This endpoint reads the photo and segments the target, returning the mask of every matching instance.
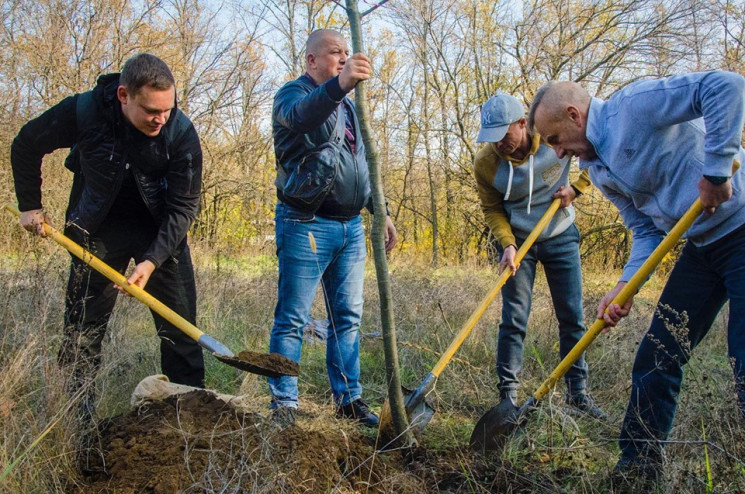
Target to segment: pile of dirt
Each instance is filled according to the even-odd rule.
[[[218,491],[243,492],[324,492],[335,488],[342,491],[384,492],[374,486],[385,476],[383,461],[370,461],[374,449],[362,435],[351,435],[332,427],[325,430],[309,430],[296,426],[281,430],[260,414],[239,412],[210,393],[195,391],[149,404],[100,424],[96,442],[100,446],[91,450],[82,474],[87,485],[78,492],[159,493]]]
[[[297,424],[282,430],[263,415],[240,411],[208,392],[198,390],[147,403],[128,413],[99,423],[97,434],[91,439],[81,466],[81,476],[72,492],[148,493],[217,492],[284,493],[350,492],[379,493],[470,492],[476,490],[487,492],[553,492],[554,486],[539,474],[516,471],[496,457],[488,458],[473,454],[466,446],[433,452],[419,448],[382,453],[376,452],[375,437],[364,433],[352,423],[337,420],[327,412],[309,416],[301,414]]]

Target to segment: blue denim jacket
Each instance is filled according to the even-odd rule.
[[[641,81],[628,85],[605,101],[593,97],[589,110],[586,135],[595,148],[597,159],[580,161],[580,169],[589,168],[591,180],[617,207],[627,227],[633,231],[632,251],[620,281],[629,279],[698,196],[697,184],[703,175],[730,176],[733,160],[744,161],[745,153],[740,145],[745,111],[745,79],[732,72],[712,71]],[[703,214],[688,231],[687,236],[695,245],[707,245],[723,237],[745,223],[745,194],[743,190],[743,172],[738,172],[732,178],[733,196],[711,215]]]

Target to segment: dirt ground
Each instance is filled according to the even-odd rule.
[[[219,492],[293,493],[354,492],[374,493],[471,492],[477,482],[483,490],[494,492],[508,486],[511,492],[545,492],[551,487],[533,479],[526,482],[508,468],[477,456],[464,449],[433,453],[420,449],[381,454],[376,452],[374,433],[366,435],[354,424],[338,421],[329,413],[316,417],[299,415],[297,424],[282,431],[261,414],[239,412],[210,393],[194,391],[142,406],[126,414],[102,422],[88,454],[81,463],[82,483],[70,491],[78,493],[98,492],[135,493]]]

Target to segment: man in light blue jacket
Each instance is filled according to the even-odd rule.
[[[610,302],[698,196],[705,210],[686,233],[688,240],[659,299],[658,311],[639,347],[632,370],[632,391],[619,440],[622,455],[616,467],[617,474],[634,474],[652,482],[662,479],[662,444],[672,427],[685,364],[690,358],[691,352],[707,333],[721,308],[729,300],[728,346],[741,415],[745,416],[745,271],[742,260],[745,256],[745,197],[743,172],[732,174],[733,163],[745,159],[741,143],[745,105],[745,79],[736,74],[716,70],[632,83],[605,101],[592,97],[576,82],[552,82],[540,88],[529,113],[529,125],[543,135],[559,156],[578,155],[581,169],[589,169],[591,182],[616,205],[627,227],[634,233],[630,257],[617,286],[600,301],[597,314],[613,327],[631,310],[633,298],[622,307]],[[677,331],[670,326],[685,324],[687,331]]]

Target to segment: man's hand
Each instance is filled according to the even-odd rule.
[[[128,284],[137,286],[144,289],[151,275],[155,269],[155,265],[149,260],[145,260],[135,266],[134,270],[127,280]],[[114,287],[121,292],[129,295],[124,289],[117,285]]]
[[[731,183],[729,180],[720,185],[715,185],[705,178],[702,177],[698,183],[699,195],[703,208],[706,213],[713,214],[718,206],[731,198],[732,194],[732,188]]]
[[[391,216],[386,216],[385,230],[384,234],[385,244],[385,252],[388,253],[393,249],[397,241],[397,232],[395,227],[390,217]]]
[[[620,320],[628,315],[633,303],[633,296],[630,297],[623,306],[616,304],[610,304],[627,283],[625,282],[619,282],[616,286],[601,299],[598,307],[597,318],[605,321],[608,328],[616,326]],[[605,312],[607,307],[608,312]],[[608,330],[607,328],[604,332]]]
[[[555,199],[561,199],[561,207],[565,208],[569,206],[573,201],[576,197],[576,193],[571,186],[561,186],[556,193],[554,193],[552,197]]]
[[[498,271],[500,275],[504,270],[508,268],[511,270],[512,274],[511,277],[515,275],[518,268],[518,265],[515,264],[515,259],[517,251],[515,245],[509,245],[504,249],[502,257],[499,264],[499,269]]]
[[[356,53],[347,59],[339,76],[339,85],[344,92],[350,92],[356,85],[360,81],[366,80],[370,78],[372,73],[372,69],[370,59],[362,53]]]
[[[42,237],[47,237],[46,233],[44,229],[44,223],[50,224],[49,219],[41,208],[40,209],[32,210],[21,212],[20,217],[20,222],[22,226],[26,230]]]

